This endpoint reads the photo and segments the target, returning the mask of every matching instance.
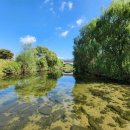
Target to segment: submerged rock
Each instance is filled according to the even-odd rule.
[[[3,126],[7,126],[9,122],[13,117],[14,116],[5,116],[4,114],[0,114],[0,127]]]
[[[103,124],[104,117],[102,116],[99,118],[95,118],[95,122],[99,124]]]
[[[72,114],[69,116],[73,119],[77,119],[76,120],[79,118],[75,115],[77,114]]]
[[[126,120],[130,121],[130,111],[127,111],[121,114],[122,119],[123,118]]]
[[[116,125],[111,123],[108,123],[110,124],[106,124],[112,127],[116,127]]]
[[[95,122],[93,118],[89,116],[88,119],[89,124],[92,129],[93,130],[103,130],[102,127],[101,127]]]
[[[108,109],[109,108],[114,112],[115,112],[120,115],[123,113],[123,109],[122,111],[121,108],[119,106],[107,105]]]
[[[50,130],[62,130],[62,127],[58,126],[52,129]]]
[[[124,127],[126,127],[127,122],[123,119],[119,117],[113,117],[113,118],[115,121],[116,122],[120,125],[119,126],[123,128]]]
[[[71,126],[70,130],[89,130],[91,129],[83,127],[76,125],[72,125],[74,126]]]
[[[109,102],[111,99],[108,97],[106,96],[110,93],[108,92],[106,92],[102,90],[92,89],[88,90],[90,91],[92,95],[100,98]]]
[[[41,127],[44,128],[44,129],[51,125],[52,122],[51,117],[42,117],[41,119],[41,123],[39,123],[43,126]]]
[[[52,107],[50,106],[44,106],[42,107],[41,107],[38,109],[39,113],[46,115],[50,115],[52,111]]]
[[[60,109],[58,110],[57,110],[52,113],[52,119],[54,122],[59,119],[62,118],[66,117],[65,116],[65,110],[64,109]]]
[[[87,97],[83,95],[84,96],[78,96],[74,98],[74,102],[77,104],[85,104],[87,100]]]
[[[105,114],[109,111],[105,109],[99,112],[102,114]]]
[[[125,112],[122,110],[121,109],[119,106],[108,105],[107,107],[108,107],[113,111],[120,115],[123,119],[130,121],[130,111],[127,111]]]

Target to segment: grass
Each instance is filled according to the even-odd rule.
[[[65,64],[63,68],[64,72],[72,72],[74,70],[73,65],[67,64]]]

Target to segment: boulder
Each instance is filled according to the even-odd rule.
[[[39,113],[46,115],[50,115],[52,111],[52,107],[50,106],[44,106],[42,107],[41,107],[38,109]]]

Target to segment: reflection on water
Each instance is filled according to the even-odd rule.
[[[32,77],[28,79],[24,79],[20,81],[16,84],[16,89],[15,89],[17,94],[19,95],[19,99],[22,101],[31,101],[32,99],[36,99],[41,97],[47,95],[49,91],[56,86],[56,80],[52,79],[48,79],[46,75],[45,76],[33,77]]]
[[[79,83],[75,84],[75,80],[72,75],[65,75],[59,78],[60,73],[53,73],[53,75],[49,74],[44,74],[44,75],[22,78],[18,80],[1,80],[0,83],[0,130],[130,130],[130,87],[127,85],[122,85],[107,83],[92,82],[84,83]]]

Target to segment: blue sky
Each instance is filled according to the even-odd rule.
[[[108,7],[111,1],[112,0],[0,0],[0,48],[1,48],[9,49],[16,54],[20,53],[21,47],[21,42],[25,42],[31,39],[33,42],[34,40],[33,46],[35,46],[40,45],[45,46],[52,50],[56,52],[58,56],[65,59],[67,58],[71,58],[73,57],[72,53],[73,49],[73,40],[79,33],[80,28],[84,25],[86,24],[92,19],[99,17],[101,14],[101,8],[104,7],[104,8]]]

